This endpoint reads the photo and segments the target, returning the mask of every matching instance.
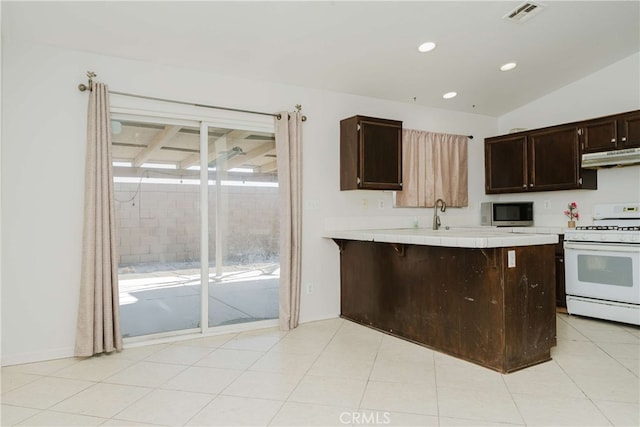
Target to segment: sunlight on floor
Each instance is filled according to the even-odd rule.
[[[178,269],[155,264],[127,267],[121,270],[119,281],[123,336],[128,337],[200,327],[200,270],[194,267]],[[220,276],[215,276],[215,269],[210,269],[209,284],[209,326],[214,326],[277,318],[278,304],[278,286],[280,273],[279,264],[264,264],[232,266],[226,267]]]

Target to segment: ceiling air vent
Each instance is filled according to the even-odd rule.
[[[503,18],[509,21],[516,23],[521,23],[526,21],[530,19],[540,11],[544,7],[538,3],[530,2],[526,2],[517,7],[513,10],[504,16]]]

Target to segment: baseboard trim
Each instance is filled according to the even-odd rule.
[[[2,355],[0,362],[0,366],[8,366],[53,360],[74,357],[74,348],[71,347],[54,349],[36,352],[23,353],[8,355]]]

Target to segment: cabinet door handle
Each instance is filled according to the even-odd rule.
[[[615,143],[616,141],[615,137],[614,139],[613,137],[611,140],[611,143]]]
[[[624,142],[628,139],[626,137],[622,137],[621,140],[623,142]]]
[[[527,188],[527,184],[523,184],[523,188]]]
[[[534,186],[532,182],[531,184],[530,182],[529,187],[533,187]]]

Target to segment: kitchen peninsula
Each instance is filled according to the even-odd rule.
[[[559,236],[552,234],[527,234],[460,228],[447,230],[408,229],[337,231],[325,232],[324,237],[333,239],[339,247],[341,267],[341,316],[348,319],[504,373],[524,368],[550,359],[550,348],[555,345],[556,324],[555,311],[555,247]]]

